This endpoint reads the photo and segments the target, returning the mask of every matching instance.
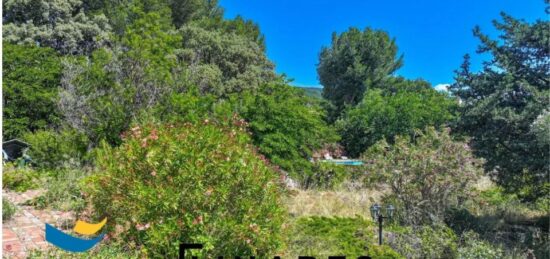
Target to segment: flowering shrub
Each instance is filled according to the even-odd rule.
[[[469,196],[474,182],[478,180],[482,172],[483,161],[474,156],[466,143],[453,140],[448,131],[436,131],[433,127],[429,127],[423,132],[417,131],[415,138],[397,136],[394,144],[390,145],[384,140],[371,147],[363,156],[367,172],[373,172],[366,179],[367,184],[380,184],[389,185],[392,192],[384,197],[387,203],[392,203],[400,209],[396,211],[396,217],[399,221],[408,225],[421,225],[425,223],[441,223],[450,208],[457,207]]]
[[[194,255],[255,256],[261,257],[275,254],[281,243],[280,231],[284,213],[281,203],[281,186],[278,175],[256,152],[249,143],[250,139],[241,123],[237,122],[235,127],[223,127],[205,120],[201,123],[189,124],[135,127],[123,135],[123,144],[115,148],[104,145],[98,152],[97,160],[100,171],[84,180],[83,187],[85,195],[92,204],[99,217],[109,217],[108,236],[116,241],[123,241],[131,248],[140,250],[146,257],[177,257],[179,243],[204,243],[204,250],[194,251]]]

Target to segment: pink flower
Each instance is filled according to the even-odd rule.
[[[152,171],[151,174],[152,176],[156,176],[157,175],[156,171]]]

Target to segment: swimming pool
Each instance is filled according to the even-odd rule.
[[[363,165],[363,162],[359,160],[323,160],[323,162],[329,162],[341,165],[345,165],[358,166]]]

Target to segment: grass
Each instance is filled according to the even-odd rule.
[[[94,259],[124,258],[140,258],[136,251],[127,251],[123,250],[119,244],[101,242],[100,244],[88,251],[81,253],[66,252],[66,251],[53,247],[46,251],[33,250],[26,258],[60,258],[83,259],[87,258]]]
[[[28,167],[18,168],[11,163],[7,163],[3,168],[3,178],[2,180],[3,188],[18,192],[24,192],[28,190],[38,188],[40,185],[39,179],[40,173]]]
[[[88,173],[82,170],[66,169],[49,175],[49,176],[42,179],[44,187],[46,191],[41,195],[25,203],[25,205],[31,205],[38,209],[52,208],[58,210],[79,212],[83,210],[85,205],[85,201],[81,194],[80,189],[78,185],[80,180]]]
[[[2,219],[4,220],[8,220],[12,218],[16,211],[16,206],[10,202],[10,201],[5,198],[2,198]]]
[[[317,258],[330,258],[330,256],[345,256],[348,258],[357,258],[360,256],[370,256],[374,258],[403,258],[388,246],[377,246],[375,237],[376,229],[375,224],[359,216],[351,218],[349,217],[332,217],[312,216],[310,217],[301,217],[292,221],[289,230],[286,251],[283,255],[284,258],[299,258],[299,256],[311,256]]]
[[[372,190],[349,190],[327,191],[305,190],[293,190],[286,201],[287,210],[292,217],[312,216],[343,217],[354,217],[357,215],[364,217],[370,217],[370,206],[376,202],[380,202],[383,192]]]

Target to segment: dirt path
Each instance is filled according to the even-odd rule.
[[[11,219],[3,221],[2,231],[3,241],[2,245],[4,258],[26,258],[30,251],[37,249],[42,250],[48,249],[51,245],[44,240],[44,235],[45,223],[60,227],[70,222],[70,224],[74,223],[74,215],[69,212],[65,212],[49,210],[37,210],[30,206],[23,205],[24,202],[40,195],[43,192],[39,190],[33,190],[21,193],[3,190],[2,195],[10,201],[17,207],[17,211]]]

